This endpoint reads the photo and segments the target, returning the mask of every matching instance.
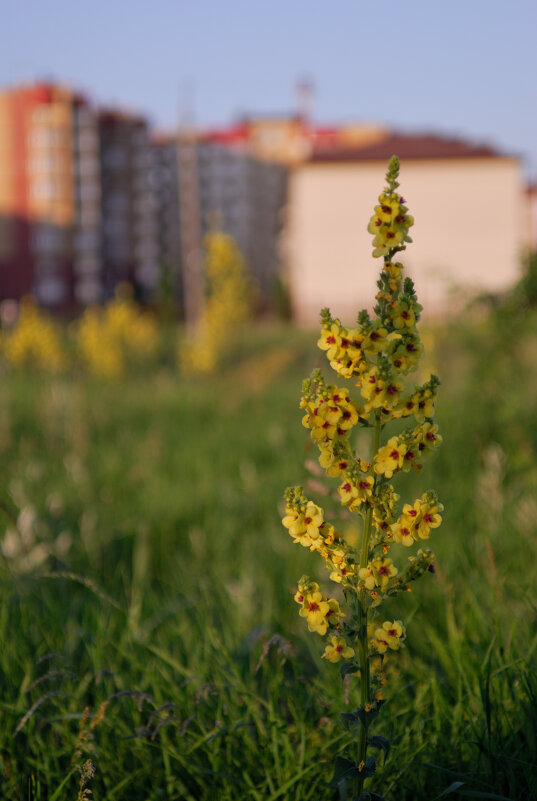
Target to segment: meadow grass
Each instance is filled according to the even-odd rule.
[[[315,497],[316,477],[307,463],[315,458],[298,407],[301,379],[323,362],[313,333],[277,328],[252,332],[233,361],[213,377],[183,380],[167,365],[114,382],[79,375],[51,378],[15,373],[3,375],[0,387],[0,516],[4,542],[0,558],[0,797],[54,801],[80,797],[86,787],[96,799],[189,799],[321,801],[335,797],[328,785],[333,758],[355,735],[334,721],[333,712],[355,707],[335,667],[320,663],[318,644],[308,633],[291,597],[297,576],[310,568],[307,550],[294,547],[281,524],[282,488],[299,479]],[[537,637],[534,575],[537,553],[537,321],[532,317],[504,326],[489,314],[468,323],[431,327],[429,334],[430,368],[442,376],[437,417],[445,442],[422,478],[412,478],[412,496],[434,485],[445,507],[444,522],[432,545],[438,559],[438,572],[404,600],[409,645],[391,669],[388,701],[378,726],[393,745],[376,784],[390,801],[431,801],[436,798],[537,799]],[[81,768],[91,758],[96,774],[81,786]],[[397,488],[404,498],[405,479]]]

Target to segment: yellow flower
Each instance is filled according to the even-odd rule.
[[[395,346],[389,357],[392,364],[397,371],[403,373],[407,373],[413,371],[416,367],[423,352],[423,347],[414,332],[412,335],[405,334],[405,337],[395,342]]]
[[[359,577],[362,582],[367,589],[372,590],[376,585],[376,581],[375,574],[373,568],[371,564],[366,567],[359,569]]]
[[[310,538],[315,539],[320,536],[320,529],[324,522],[323,511],[322,509],[311,501],[308,501],[304,516],[304,523],[307,533]]]
[[[326,615],[326,618],[330,626],[335,627],[339,625],[341,619],[346,616],[340,608],[340,606],[337,600],[330,598],[328,601],[329,609]]]
[[[404,627],[401,621],[385,621],[381,628],[377,628],[375,632],[375,637],[373,645],[379,653],[385,653],[388,648],[392,650],[398,650],[402,641],[404,640],[406,635]]]
[[[404,443],[400,443],[398,437],[395,436],[389,439],[386,445],[380,448],[374,459],[374,470],[377,474],[382,475],[389,479],[392,478],[393,474],[403,466],[407,448]]]
[[[344,481],[338,489],[342,505],[349,505],[352,501],[358,497],[358,489],[352,481],[348,476],[344,476]]]
[[[321,349],[327,351],[327,358],[331,361],[336,358],[341,350],[341,336],[342,328],[338,323],[334,322],[329,326],[322,327],[321,335],[316,345]]]
[[[312,581],[308,576],[303,576],[298,583],[298,587],[297,592],[294,596],[294,601],[300,604],[303,604],[308,593],[313,593],[319,590],[319,586],[317,582]]]
[[[426,422],[414,429],[413,434],[414,438],[418,445],[418,451],[424,455],[439,446],[442,442],[442,437],[438,433],[438,426],[430,422]]]
[[[364,340],[362,347],[364,351],[373,355],[382,351],[385,347],[387,341],[392,341],[389,337],[387,329],[383,327],[378,326],[373,328],[373,329]]]
[[[409,547],[413,544],[414,540],[412,533],[413,530],[411,525],[404,519],[400,519],[391,526],[391,531],[393,539],[397,544],[402,544]]]
[[[306,528],[304,524],[304,515],[296,511],[295,509],[288,507],[286,510],[286,514],[282,520],[282,524],[288,529],[291,536],[296,536],[306,531]]]
[[[397,575],[398,571],[390,558],[383,558],[377,557],[372,562],[372,567],[375,575],[376,583],[380,587],[382,591],[384,591],[391,578]]]
[[[347,646],[343,638],[332,635],[329,639],[329,643],[326,647],[322,657],[333,663],[338,662],[341,658],[348,659],[353,657],[355,652],[353,648]]]
[[[430,535],[430,529],[438,528],[441,524],[442,520],[440,513],[443,509],[443,506],[433,501],[427,501],[426,496],[422,496],[421,514],[416,526],[417,535],[422,539],[428,539]]]
[[[410,303],[407,301],[398,302],[392,312],[392,323],[396,329],[411,328],[416,324],[415,315]]]
[[[417,404],[417,408],[414,414],[416,418],[419,422],[424,422],[426,418],[431,418],[434,416],[435,402],[435,395],[430,389],[426,389],[424,392],[418,393],[416,398]]]
[[[359,577],[367,589],[372,590],[376,587],[380,587],[381,591],[385,590],[390,580],[393,576],[397,575],[398,571],[391,559],[385,558],[377,557],[364,568],[360,568],[359,573]]]
[[[311,632],[316,632],[323,635],[327,632],[328,624],[327,616],[330,611],[330,607],[325,597],[318,591],[307,594],[304,600],[302,609],[300,610],[299,615],[306,618],[308,627]]]
[[[390,223],[399,213],[400,207],[399,198],[397,194],[389,195],[384,193],[379,196],[379,205],[375,206],[375,214],[384,222]]]

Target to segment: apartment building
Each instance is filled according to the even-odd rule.
[[[273,283],[279,270],[280,258],[279,246],[287,188],[287,170],[282,165],[262,160],[210,142],[201,142],[198,146],[198,164],[200,209],[203,233],[212,226],[216,226],[233,237],[242,253],[259,289],[261,298],[267,301],[273,290]]]
[[[38,84],[0,92],[0,300],[33,294],[40,303],[53,309],[65,310],[109,298],[120,281],[133,283],[141,299],[150,298],[157,280],[157,251],[154,239],[154,202],[149,181],[150,152],[148,123],[142,118],[115,110],[97,112],[80,93],[51,84]]]
[[[39,84],[0,93],[0,298],[12,297],[19,298],[32,292],[42,304],[52,307],[67,306],[92,299],[100,269],[100,210],[99,171],[95,116],[84,97],[60,86]]]
[[[118,283],[127,282],[133,286],[139,298],[143,300],[150,299],[158,278],[158,252],[156,240],[154,197],[150,181],[151,155],[148,122],[142,117],[111,109],[101,111],[98,116],[101,190],[102,200],[102,277],[104,298],[111,298]]]
[[[153,139],[150,181],[154,202],[156,240],[158,244],[158,264],[168,271],[180,302],[184,300],[189,240],[201,246],[204,235],[214,226],[233,236],[255,280],[262,302],[267,303],[273,290],[273,284],[280,267],[279,243],[283,224],[283,210],[286,198],[287,170],[281,165],[262,161],[234,148],[208,141],[197,141],[190,156],[195,162],[191,165],[185,163],[185,155],[177,138],[160,136]],[[186,231],[187,222],[189,227],[197,226],[197,231]]]
[[[255,146],[251,126],[247,134],[250,145],[245,149],[229,142],[220,143],[215,136],[194,135],[188,147],[178,148],[178,137],[152,137],[145,118],[116,108],[96,110],[81,94],[59,85],[43,83],[0,91],[0,300],[32,294],[48,308],[64,311],[110,298],[121,281],[133,285],[138,299],[151,302],[164,278],[171,282],[180,307],[184,306],[192,270],[192,258],[210,227],[217,225],[236,239],[265,301],[269,298],[280,263],[279,247],[287,185],[287,168],[270,160],[275,152]]]

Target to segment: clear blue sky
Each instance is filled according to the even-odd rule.
[[[316,86],[314,117],[319,124],[353,120],[385,123],[403,130],[431,130],[491,143],[508,152],[522,156],[528,173],[537,175],[537,0],[397,0],[161,0],[0,0],[2,39],[0,50],[0,85],[42,78],[62,79],[83,90],[97,103],[116,102],[147,114],[156,126],[167,128],[177,124],[181,88],[192,86],[197,124],[226,124],[242,113],[292,112],[295,108],[295,85],[299,76],[309,76]]]

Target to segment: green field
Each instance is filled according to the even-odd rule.
[[[293,542],[281,524],[283,489],[315,480],[306,463],[316,458],[298,408],[301,380],[325,358],[315,347],[317,335],[281,328],[255,331],[234,360],[213,378],[183,379],[166,364],[116,382],[80,376],[50,378],[12,372],[0,375],[0,530],[4,536],[0,560],[0,795],[2,799],[76,800],[83,764],[90,758],[96,770],[86,786],[95,800],[217,799],[223,801],[320,801],[337,798],[327,784],[335,755],[353,742],[338,715],[356,705],[341,683],[338,667],[321,661],[321,638],[308,633],[292,596],[303,572],[322,577],[320,561]],[[429,329],[427,365],[442,378],[437,417],[445,443],[420,476],[404,476],[395,486],[412,497],[434,486],[445,506],[444,522],[429,541],[437,556],[437,571],[395,602],[389,612],[407,623],[408,648],[392,657],[385,704],[375,730],[390,739],[393,747],[373,786],[390,801],[431,801],[449,788],[448,798],[537,799],[537,643],[535,574],[537,559],[537,319],[482,317]]]

